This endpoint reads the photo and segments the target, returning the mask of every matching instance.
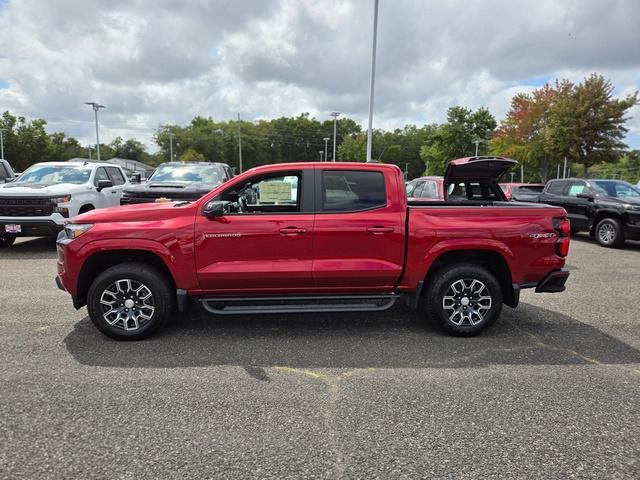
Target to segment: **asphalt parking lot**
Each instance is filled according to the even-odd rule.
[[[557,295],[525,293],[517,310],[506,308],[499,322],[482,336],[466,339],[449,337],[420,322],[420,316],[401,307],[378,314],[319,314],[216,318],[196,310],[148,341],[122,344],[108,339],[95,330],[84,309],[75,312],[67,295],[54,287],[55,247],[50,240],[22,240],[0,254],[0,477],[14,479],[65,478],[427,478],[640,478],[640,243],[628,243],[624,250],[605,250],[583,235],[573,241],[568,262],[572,272],[567,292]]]

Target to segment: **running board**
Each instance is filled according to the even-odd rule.
[[[227,315],[238,314],[265,313],[325,312],[377,311],[383,311],[391,308],[399,297],[396,293],[377,295],[294,296],[284,297],[208,297],[200,300],[204,308],[210,313]]]

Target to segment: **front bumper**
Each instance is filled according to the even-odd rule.
[[[550,293],[555,293],[562,292],[566,289],[565,284],[570,274],[569,270],[564,268],[562,269],[553,271],[546,275],[542,281],[537,284],[535,291],[537,293],[545,292]]]
[[[56,237],[60,231],[64,228],[63,224],[50,219],[33,219],[2,217],[0,220],[0,235],[12,237]],[[20,225],[21,231],[19,232],[6,232],[5,225]]]
[[[624,230],[625,238],[629,240],[640,240],[640,224],[627,224],[624,228]]]

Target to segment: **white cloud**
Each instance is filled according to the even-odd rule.
[[[230,120],[238,111],[248,120],[307,112],[324,119],[334,108],[364,123],[367,114],[372,10],[372,2],[364,0],[297,0],[265,1],[203,0],[186,2],[127,0],[61,0],[54,2],[15,0],[0,6],[0,81],[8,81],[8,88],[0,88],[0,110],[50,119],[50,127],[76,136],[86,143],[93,142],[92,112],[83,102],[96,99],[109,107],[101,112],[101,137],[107,141],[118,135],[138,138],[148,143],[158,123],[189,121],[195,113]],[[447,107],[458,104],[474,108],[486,105],[499,118],[505,114],[514,93],[538,87],[540,78],[566,77],[576,81],[596,70],[612,80],[619,96],[640,89],[640,4],[637,0],[525,1],[490,0],[479,2],[456,0],[438,2],[381,0],[376,85],[375,126],[394,129],[408,123],[443,121]],[[636,134],[629,137],[640,142],[640,109],[634,108],[628,127]]]

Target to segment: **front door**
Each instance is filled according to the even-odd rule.
[[[313,287],[311,272],[313,257],[313,170],[297,170],[285,173],[261,174],[241,184],[233,183],[213,200],[225,202],[225,213],[222,217],[209,218],[199,213],[195,227],[195,252],[197,273],[200,285],[205,294],[261,294],[295,292],[304,292]]]
[[[590,227],[591,210],[593,206],[593,202],[586,198],[577,195],[591,195],[591,190],[584,180],[571,180],[564,193],[565,196],[563,206],[567,212],[572,228],[583,230],[588,230]]]
[[[317,288],[333,291],[357,291],[376,292],[392,290],[401,275],[403,264],[404,240],[404,205],[394,204],[391,200],[404,194],[393,181],[394,175],[384,175],[382,171],[370,170],[344,170],[319,168],[316,173],[316,196],[317,212],[314,233],[314,258],[313,271],[314,283]]]

